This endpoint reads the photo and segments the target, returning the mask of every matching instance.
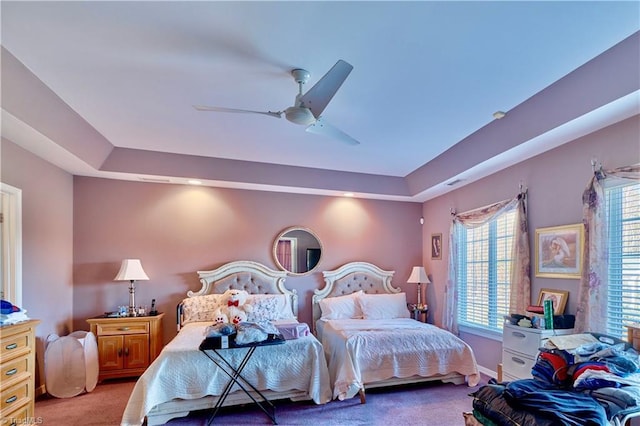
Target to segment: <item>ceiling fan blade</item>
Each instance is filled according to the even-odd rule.
[[[193,106],[196,110],[201,111],[228,112],[231,113],[249,113],[266,115],[278,118],[281,118],[282,112],[264,111],[255,111],[251,110],[237,109],[223,107],[207,106],[195,105]]]
[[[311,89],[310,89],[299,99],[302,106],[309,108],[315,117],[319,118],[325,108],[352,70],[353,66],[343,60],[339,60]]]
[[[306,131],[312,133],[317,134],[324,135],[329,137],[351,145],[359,145],[360,142],[344,132],[328,123],[322,118],[319,118],[316,122],[310,125],[306,129]]]

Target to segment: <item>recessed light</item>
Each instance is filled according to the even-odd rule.
[[[502,111],[497,111],[493,113],[493,117],[496,119],[501,119],[505,117],[506,115],[506,113]]]
[[[347,192],[343,194],[345,197],[354,197],[354,193],[350,192]]]
[[[202,183],[202,182],[198,180],[197,180],[192,179],[188,180],[188,183],[192,185],[201,185]]]

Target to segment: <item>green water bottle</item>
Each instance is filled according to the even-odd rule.
[[[543,308],[545,323],[545,329],[553,329],[553,301],[549,299],[548,299],[543,302]]]

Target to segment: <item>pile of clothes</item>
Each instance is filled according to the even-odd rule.
[[[27,315],[26,310],[20,308],[14,305],[10,302],[5,300],[0,300],[0,325],[10,325],[25,321],[30,319]]]
[[[624,343],[610,344],[599,342],[583,345],[570,352],[565,350],[541,348],[536,363],[532,369],[533,379],[519,380],[507,384],[504,394],[506,400],[511,406],[535,411],[555,420],[556,424],[569,425],[604,425],[612,416],[621,414],[628,410],[635,411],[640,405],[640,359],[637,352]]]

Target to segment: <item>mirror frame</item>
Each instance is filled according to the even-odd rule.
[[[280,270],[285,271],[290,275],[295,276],[302,276],[310,274],[317,269],[321,261],[323,256],[324,248],[320,239],[317,234],[310,229],[302,226],[291,226],[278,233],[274,241],[272,250],[273,258],[277,266]],[[288,233],[293,231],[302,231],[306,232],[316,239],[318,243],[320,250],[320,256],[315,266],[311,269],[307,271],[303,272],[294,272],[290,271],[283,267],[278,258],[277,253],[277,247],[279,240],[283,237]]]

